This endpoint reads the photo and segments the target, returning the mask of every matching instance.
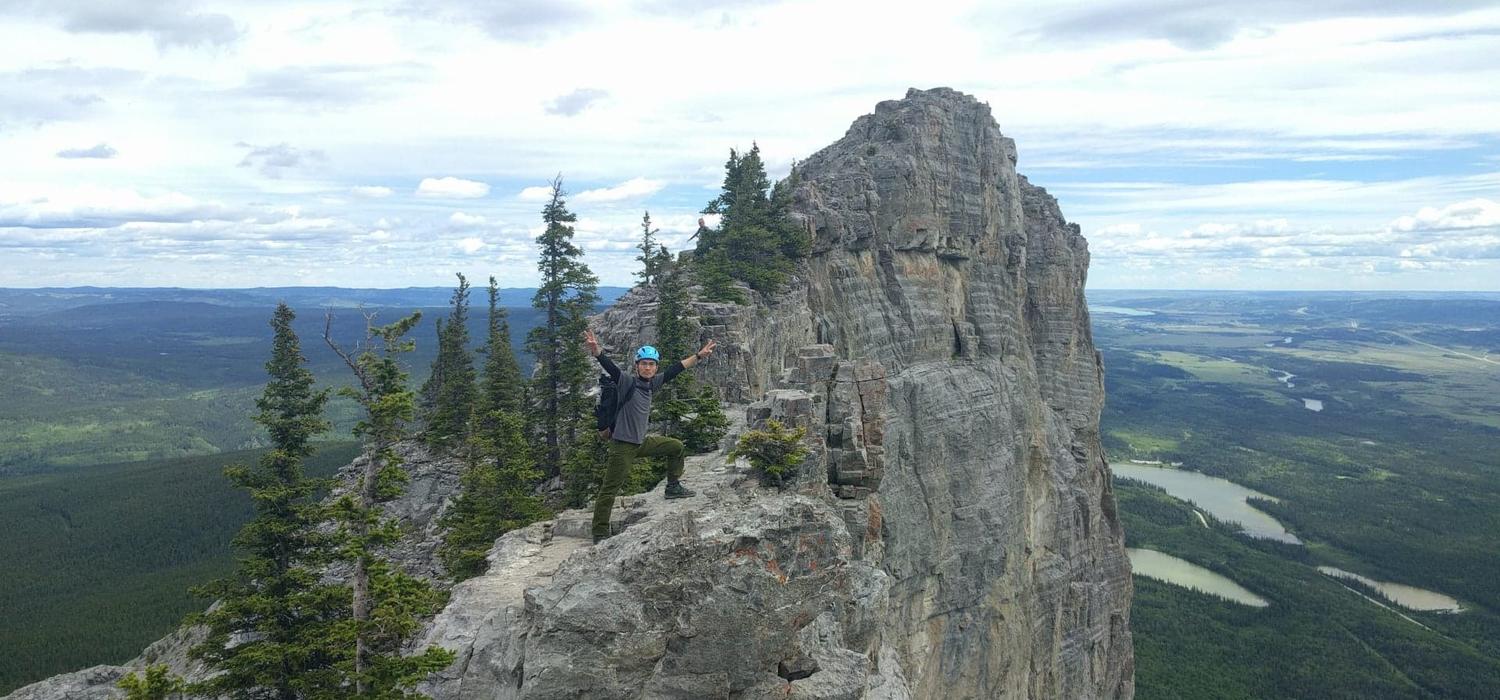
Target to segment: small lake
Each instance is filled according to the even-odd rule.
[[[1288,531],[1273,517],[1250,506],[1245,499],[1256,498],[1273,501],[1278,499],[1218,477],[1213,477],[1192,471],[1137,464],[1111,464],[1111,470],[1117,476],[1139,480],[1162,488],[1173,497],[1191,502],[1221,520],[1239,524],[1249,536],[1301,545],[1300,540]]]
[[[1295,384],[1291,380],[1296,377],[1296,375],[1282,370],[1271,368],[1271,371],[1281,374],[1283,376],[1277,377],[1278,381],[1282,382],[1287,388],[1294,388]]]
[[[1267,601],[1224,576],[1182,559],[1155,550],[1135,548],[1126,548],[1135,574],[1209,594],[1231,601],[1255,607],[1267,607]]]
[[[1321,400],[1306,398],[1302,398],[1302,400],[1306,409],[1316,412],[1321,412],[1324,407],[1323,401]]]
[[[1126,307],[1112,306],[1088,306],[1089,310],[1094,313],[1109,314],[1115,314],[1129,316],[1146,316],[1155,315],[1154,311],[1143,310]]]
[[[1461,612],[1463,608],[1456,599],[1440,593],[1402,584],[1378,581],[1331,566],[1318,566],[1318,570],[1326,575],[1358,581],[1376,590],[1385,598],[1408,609],[1420,611],[1453,612]]]

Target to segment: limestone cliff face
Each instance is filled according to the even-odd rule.
[[[999,132],[987,106],[952,90],[935,89],[885,103],[855,122],[843,139],[804,161],[796,202],[816,240],[806,290],[819,341],[833,345],[842,357],[867,358],[883,364],[887,377],[884,476],[875,498],[883,511],[884,569],[892,579],[884,639],[898,651],[914,694],[919,697],[1092,697],[1131,695],[1133,661],[1128,619],[1131,581],[1097,428],[1103,395],[1100,359],[1093,347],[1083,293],[1089,253],[1077,227],[1064,222],[1054,199],[1015,173],[1016,146]]]
[[[613,521],[618,534],[597,547],[587,543],[588,513],[573,510],[498,539],[486,574],[460,584],[419,641],[455,649],[458,660],[421,687],[434,698],[796,698],[894,700],[936,698],[1130,698],[1133,694],[1129,566],[1097,433],[1103,386],[1083,294],[1088,258],[1086,243],[1046,193],[1015,173],[1015,145],[1001,135],[986,105],[953,90],[912,91],[857,120],[844,138],[803,162],[794,204],[816,245],[787,291],[748,305],[694,304],[701,339],[717,338],[721,351],[693,372],[722,391],[736,433],[772,418],[806,429],[810,456],[786,490],[770,488],[719,452],[690,458],[685,480],[698,497],[665,502],[658,493],[620,499]],[[396,550],[412,571],[432,573],[433,521],[452,498],[453,463],[413,452],[407,464],[418,486],[389,510],[411,523],[410,537]],[[640,287],[593,323],[616,358],[654,337],[655,292]],[[107,683],[124,668],[99,667],[23,688],[15,698],[115,697]],[[167,639],[151,655],[193,674],[203,672],[178,662],[183,643]]]

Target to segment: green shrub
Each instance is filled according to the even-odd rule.
[[[170,674],[168,666],[164,664],[150,665],[145,671],[143,678],[134,672],[129,673],[117,683],[117,687],[125,690],[127,700],[165,700],[169,697],[183,693],[185,689],[184,679],[180,676]]]
[[[806,427],[800,427],[791,432],[777,420],[768,420],[765,430],[751,430],[740,437],[734,450],[728,456],[731,460],[744,456],[766,481],[774,480],[778,487],[783,486],[785,477],[796,470],[810,452],[803,441],[806,435]]]

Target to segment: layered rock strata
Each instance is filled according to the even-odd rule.
[[[987,106],[952,90],[934,89],[884,103],[856,121],[842,140],[803,161],[795,202],[815,240],[806,288],[818,340],[837,347],[841,357],[877,361],[885,370],[888,389],[883,440],[884,474],[874,498],[882,511],[883,568],[893,580],[884,640],[897,650],[914,694],[920,697],[1114,697],[1132,694],[1133,663],[1128,617],[1131,581],[1097,426],[1103,398],[1101,361],[1093,346],[1084,292],[1089,252],[1077,226],[1065,222],[1052,198],[1015,173],[1016,146],[999,132]]]

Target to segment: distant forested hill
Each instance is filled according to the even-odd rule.
[[[438,307],[447,304],[452,292],[452,287],[419,287],[395,289],[320,287],[275,287],[240,289],[72,287],[68,288],[0,288],[0,319],[37,314],[91,305],[137,302],[195,302],[226,306],[270,308],[282,300],[297,309],[376,307]],[[529,306],[535,288],[506,288],[500,290],[500,304],[510,307]],[[602,304],[610,304],[628,289],[623,287],[599,287]],[[476,290],[482,289],[483,280],[475,279]]]
[[[326,385],[347,383],[347,370],[322,341],[325,312],[333,311],[333,337],[350,348],[362,337],[366,312],[375,314],[374,323],[389,323],[414,310],[423,311],[423,322],[412,334],[418,349],[408,357],[415,384],[422,381],[435,354],[434,319],[446,317],[450,289],[367,290],[324,288],[221,290],[75,288],[47,290],[0,289],[0,412],[0,474],[32,472],[50,468],[207,454],[261,446],[252,420],[253,401],[265,379],[263,368],[271,344],[270,313],[278,299],[286,299],[300,314],[295,325],[316,376]],[[526,333],[537,324],[538,314],[529,304],[533,289],[506,289],[501,295],[509,313],[513,342],[523,367],[530,367],[530,358],[520,351]],[[471,338],[482,338],[485,321],[483,290],[471,298]],[[329,407],[339,434],[346,434],[353,422],[353,408],[341,399]],[[611,304],[624,288],[603,288],[603,304]]]

